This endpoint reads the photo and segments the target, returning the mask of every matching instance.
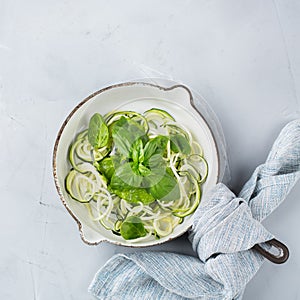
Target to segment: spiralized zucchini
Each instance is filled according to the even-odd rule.
[[[98,224],[127,240],[135,242],[168,236],[172,233],[175,227],[183,222],[185,217],[193,213],[199,205],[201,196],[201,186],[206,180],[208,173],[208,165],[203,155],[202,149],[189,130],[177,123],[169,113],[160,109],[153,108],[141,114],[133,111],[118,111],[109,113],[103,117],[99,114],[95,114],[91,119],[88,129],[78,134],[70,146],[69,159],[72,167],[66,178],[66,189],[71,198],[85,206],[91,219]]]

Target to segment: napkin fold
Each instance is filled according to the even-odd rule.
[[[221,183],[217,184],[202,200],[201,204],[195,213],[194,223],[189,235],[193,248],[197,252],[198,258],[175,253],[146,251],[141,253],[119,254],[111,258],[96,274],[89,288],[89,292],[99,299],[125,300],[144,299],[154,300],[158,299],[171,300],[187,299],[224,300],[241,299],[246,285],[259,269],[265,258],[251,248],[256,244],[261,244],[273,238],[272,234],[265,229],[261,222],[265,218],[283,201],[300,176],[300,120],[294,120],[285,126],[276,140],[265,163],[257,167],[253,174],[237,196]]]

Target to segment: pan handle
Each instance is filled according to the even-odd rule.
[[[274,247],[280,252],[277,255],[270,252],[264,249],[259,245],[258,244],[254,245],[253,249],[254,249],[263,256],[270,261],[276,264],[281,264],[286,262],[289,257],[289,251],[286,245],[285,245],[276,239],[272,239],[264,243],[272,247]]]

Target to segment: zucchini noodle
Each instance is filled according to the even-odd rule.
[[[167,112],[161,109],[153,108],[141,114],[133,111],[114,111],[98,118],[94,125],[90,123],[89,128],[78,134],[70,146],[68,156],[71,166],[65,181],[66,190],[72,199],[81,203],[87,209],[90,219],[115,234],[134,243],[168,236],[173,232],[175,227],[182,223],[186,217],[192,214],[199,205],[201,196],[201,186],[206,180],[208,173],[208,166],[201,146],[190,131],[179,123]],[[105,134],[106,140],[101,140],[101,129]],[[95,146],[92,141],[97,141],[99,146]]]

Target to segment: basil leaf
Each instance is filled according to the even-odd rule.
[[[150,172],[144,173],[140,172],[144,177],[142,184],[143,187],[148,188],[158,183],[163,177],[166,171],[167,165],[166,161],[165,161],[161,155],[155,154],[150,159],[147,167],[146,168],[151,171]]]
[[[103,175],[109,180],[111,180],[111,178],[113,175],[115,171],[115,166],[112,158],[110,157],[102,159],[99,163],[98,161],[98,166],[97,168],[99,172]]]
[[[143,177],[135,172],[133,171],[131,163],[127,162],[117,168],[115,173],[112,177],[111,182],[111,188],[114,189],[121,189],[121,188],[126,186],[133,187],[140,187]]]
[[[148,141],[144,149],[144,159],[145,165],[149,164],[149,161],[151,157],[156,154],[163,156],[164,152],[165,152],[167,144],[169,139],[165,136],[160,135]]]
[[[133,144],[134,144],[136,140],[141,139],[144,143],[148,139],[145,131],[143,127],[135,121],[130,119],[126,119],[123,115],[118,121],[116,121],[112,127],[112,134],[113,140],[118,151],[125,156],[129,158],[133,148]]]
[[[178,134],[174,134],[173,136],[172,134],[170,138],[171,142],[171,150],[175,152],[176,153],[182,153],[186,155],[190,154],[191,150],[191,147],[187,139],[184,135]]]
[[[130,150],[131,146],[131,143],[126,136],[128,133],[125,126],[126,122],[126,118],[122,117],[117,121],[112,128],[111,132],[112,132],[113,141],[118,151],[122,154],[126,156],[124,157],[129,157]],[[123,122],[125,119],[125,123]]]
[[[131,216],[127,218],[124,221],[121,226],[120,231],[122,237],[127,240],[134,239],[145,236],[147,233],[142,222],[140,218],[135,216]]]
[[[144,152],[143,143],[142,139],[137,139],[132,146],[131,155],[131,157],[134,163],[142,163],[144,160]]]
[[[146,189],[142,188],[138,188],[122,186],[124,187],[121,189],[111,189],[111,191],[121,198],[125,200],[130,203],[137,203],[141,202],[146,205],[151,203],[155,201],[154,197],[150,194],[148,193]]]
[[[151,172],[151,170],[146,167],[142,164],[140,163],[138,166],[138,170],[139,174],[141,174],[143,176],[148,176]]]
[[[162,170],[165,171],[167,163],[166,162],[160,154],[154,154],[147,162],[147,164],[145,163],[152,171],[153,172],[157,172],[155,171],[161,172]]]
[[[99,113],[95,113],[91,118],[89,123],[88,132],[88,139],[91,145],[96,149],[101,148],[107,145],[109,140],[109,133],[108,128],[103,118]]]
[[[170,201],[178,199],[180,197],[180,193],[177,181],[172,172],[170,169],[167,169],[164,175],[159,182],[151,186],[149,189],[150,194],[156,199],[164,201]]]

